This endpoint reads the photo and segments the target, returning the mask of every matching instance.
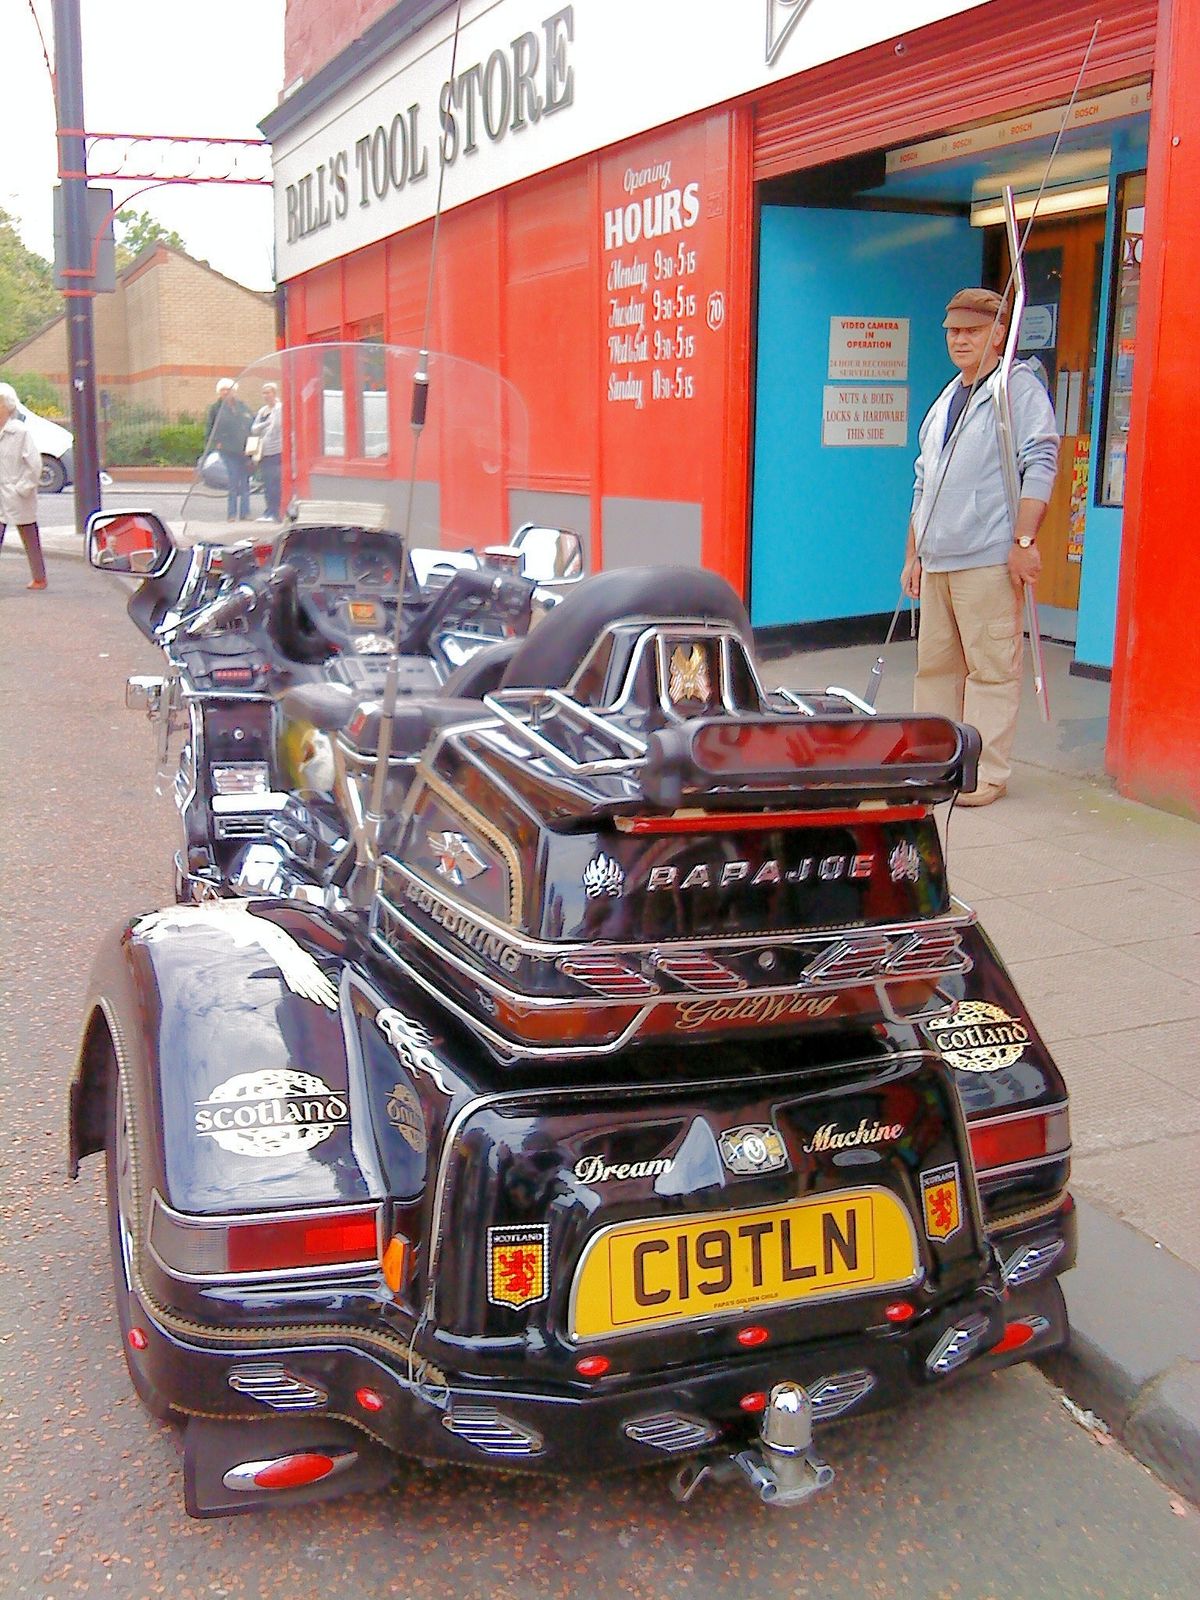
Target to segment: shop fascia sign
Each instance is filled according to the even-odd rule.
[[[982,3],[977,0],[866,0],[848,9],[841,0],[742,0],[724,10],[681,0],[573,0],[556,8],[552,0],[465,0],[452,73],[454,7],[445,12],[274,142],[278,274],[283,280],[432,217],[436,201],[439,162],[446,166],[443,203],[447,209],[610,145]]]

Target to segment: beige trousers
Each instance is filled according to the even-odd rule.
[[[914,710],[936,713],[976,726],[982,738],[982,751],[979,767],[979,787],[1007,784],[1021,690],[1023,634],[1020,622],[1020,593],[1006,565],[947,572],[922,572]]]

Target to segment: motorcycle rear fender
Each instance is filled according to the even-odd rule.
[[[134,920],[105,939],[93,970],[85,1027],[70,1090],[70,1155],[72,1176],[84,1156],[102,1150],[109,1072],[118,1063],[148,1180],[174,1210],[199,1215],[366,1201],[386,1192],[361,1091],[358,1059],[343,1021],[343,941],[311,911],[271,902],[225,901],[169,908]]]

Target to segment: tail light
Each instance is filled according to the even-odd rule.
[[[358,1452],[332,1449],[302,1451],[267,1459],[244,1462],[228,1470],[221,1481],[228,1489],[246,1492],[266,1490],[283,1490],[305,1487],[348,1470],[358,1459]]]
[[[186,1217],[169,1209],[157,1194],[153,1198],[149,1237],[152,1251],[168,1274],[185,1278],[209,1278],[246,1274],[270,1275],[378,1268],[380,1257],[380,1212],[376,1206],[301,1212],[261,1219]]]
[[[975,1122],[968,1129],[976,1172],[981,1176],[1006,1168],[1023,1165],[1068,1154],[1071,1144],[1068,1107],[1063,1106]]]

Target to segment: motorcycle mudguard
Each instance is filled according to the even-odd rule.
[[[72,1161],[98,1148],[98,1107],[104,1102],[103,1047],[96,1041],[101,1016],[115,1049],[130,1114],[148,1161],[147,1176],[172,1208],[197,1215],[359,1201],[379,1196],[383,1184],[368,1139],[354,1137],[359,1086],[339,1004],[343,941],[319,916],[303,908],[228,900],[170,908],[136,919],[105,943],[94,970],[85,1036],[71,1090]]]

